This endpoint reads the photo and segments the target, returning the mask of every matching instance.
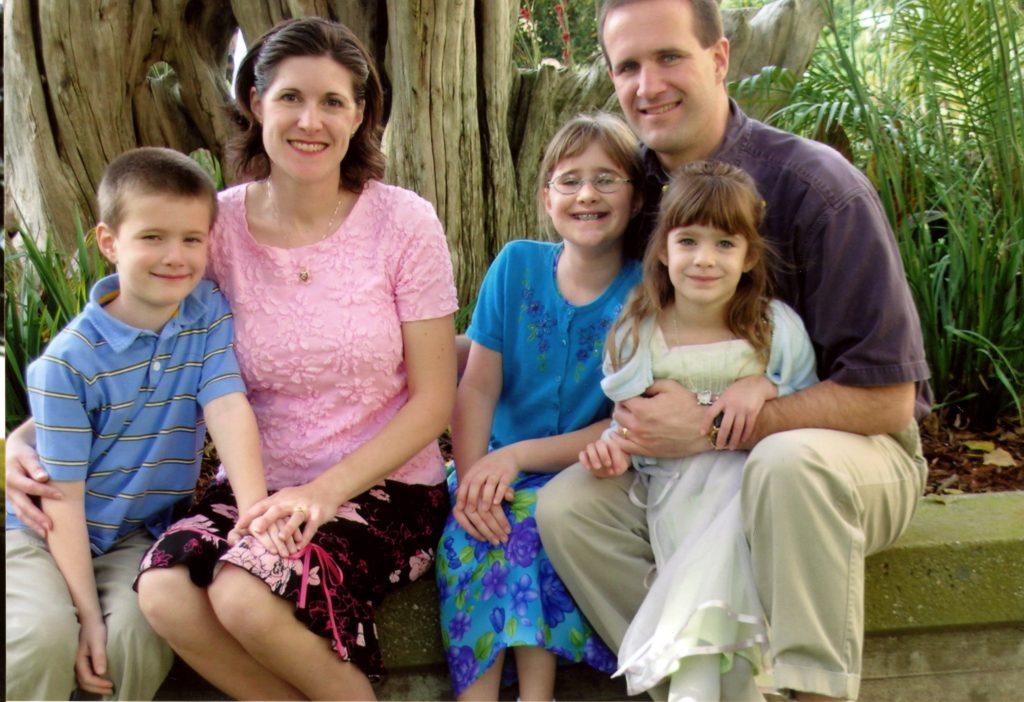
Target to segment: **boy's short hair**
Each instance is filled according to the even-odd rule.
[[[191,158],[175,150],[158,147],[142,147],[128,151],[114,159],[106,168],[100,182],[97,193],[100,220],[113,230],[117,231],[125,216],[125,200],[131,194],[165,195],[208,199],[210,206],[212,225],[217,213],[217,194],[215,186],[208,174]]]

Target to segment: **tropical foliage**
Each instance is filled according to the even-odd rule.
[[[867,12],[838,14],[832,2],[823,0],[831,21],[809,70],[799,80],[771,68],[733,88],[747,94],[792,88],[792,100],[770,119],[777,125],[834,144],[866,172],[877,187],[898,240],[908,278],[921,317],[937,400],[948,412],[986,424],[1011,407],[1022,414],[1024,370],[1024,60],[1024,16],[1020,5],[1009,0],[905,0],[870,5]]]

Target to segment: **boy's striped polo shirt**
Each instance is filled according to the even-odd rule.
[[[175,505],[190,498],[199,476],[205,428],[200,407],[225,394],[245,391],[233,348],[233,321],[226,299],[212,282],[203,280],[182,302],[177,312],[159,333],[134,328],[110,316],[101,306],[120,289],[116,274],[97,282],[83,311],[51,341],[43,355],[28,367],[27,382],[40,459],[53,481],[85,481],[85,512],[91,547],[95,555],[105,552],[120,538],[143,527],[156,536],[169,525]],[[8,508],[7,528],[24,528]]]

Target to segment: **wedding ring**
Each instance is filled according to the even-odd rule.
[[[297,512],[301,513],[308,518],[309,512],[307,508],[303,506],[297,506],[293,508],[293,514]]]
[[[622,426],[624,427],[620,427],[620,432],[621,436],[625,439],[628,439],[629,430],[626,427]]]

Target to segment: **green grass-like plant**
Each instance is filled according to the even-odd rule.
[[[938,405],[984,425],[1011,409],[1024,419],[1024,101],[1024,16],[1020,5],[1004,0],[901,0],[873,5],[876,27],[865,27],[854,11],[839,19],[831,0],[822,0],[830,22],[808,71],[796,85],[790,104],[771,117],[773,124],[831,143],[852,158],[875,183],[896,236],[921,320]],[[736,87],[755,95],[767,93],[773,83],[792,78],[767,70]]]
[[[76,228],[76,249],[70,254],[64,253],[56,246],[42,248],[29,236],[23,233],[20,238],[23,250],[11,253],[11,241],[5,242],[6,252],[4,263],[4,326],[6,363],[5,378],[6,427],[9,432],[29,415],[26,391],[25,374],[29,362],[41,355],[50,339],[66,325],[85,305],[92,284],[108,272],[108,264],[98,251],[91,231],[87,233],[79,222]]]

